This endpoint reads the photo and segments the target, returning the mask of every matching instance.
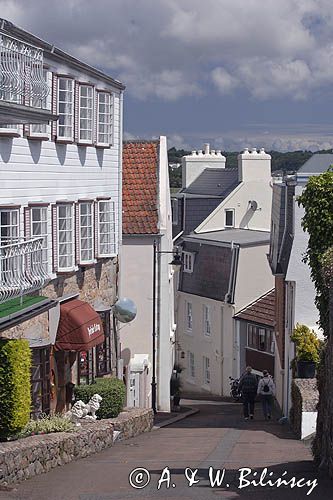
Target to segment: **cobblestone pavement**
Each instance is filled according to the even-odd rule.
[[[192,402],[190,406],[201,409],[199,413],[167,427],[144,434],[130,440],[118,443],[113,447],[91,457],[77,461],[17,485],[16,490],[0,492],[0,500],[147,500],[172,500],[176,499],[189,500],[237,499],[256,500],[294,500],[310,498],[332,498],[333,482],[319,476],[313,465],[310,451],[301,442],[296,440],[289,429],[275,421],[265,422],[258,409],[255,420],[246,422],[241,418],[241,406],[233,403],[203,402]],[[132,487],[129,482],[130,473],[137,467],[149,471],[150,482],[145,488],[137,489]],[[268,479],[275,481],[281,477],[288,480],[305,478],[296,486],[256,486],[263,468],[267,468],[267,477],[261,481],[266,484]],[[225,468],[225,475],[220,486],[211,487],[218,472],[222,475]],[[136,477],[137,481],[146,481],[147,474],[142,469],[142,475]],[[159,490],[157,485],[166,466],[170,472],[165,471]],[[307,496],[316,478],[319,485]],[[199,482],[189,488],[190,477]],[[245,468],[252,469],[251,475],[246,476]],[[168,472],[171,480],[168,485]],[[255,484],[246,483],[255,480]]]

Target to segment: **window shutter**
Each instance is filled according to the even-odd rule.
[[[32,234],[31,227],[31,208],[29,207],[25,207],[24,210],[24,235],[27,240],[31,239]]]
[[[79,203],[76,203],[74,207],[75,213],[74,219],[75,223],[75,250],[76,264],[80,264],[80,208]]]
[[[52,205],[52,245],[53,253],[52,251],[53,261],[53,271],[56,272],[58,271],[58,240],[57,215],[57,207],[56,205]]]
[[[95,258],[98,258],[99,254],[99,224],[98,205],[98,201],[95,201],[94,204],[94,244]]]
[[[74,88],[74,115],[73,120],[74,118],[74,140],[79,143],[79,135],[80,119],[79,115],[80,103],[80,85],[76,82],[75,81]]]
[[[56,115],[58,110],[57,107],[58,96],[57,93],[58,84],[57,79],[57,75],[53,74],[52,75],[52,97],[51,106],[52,112],[55,116]],[[55,140],[57,135],[57,121],[52,121],[51,130],[52,139]]]

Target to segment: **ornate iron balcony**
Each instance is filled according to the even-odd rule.
[[[43,75],[43,50],[33,46],[22,42],[6,34],[0,32],[0,99],[6,101],[30,105],[31,100],[43,100],[49,94],[50,90]]]
[[[0,304],[10,299],[21,297],[25,295],[39,290],[46,284],[49,279],[42,257],[43,238],[37,238],[35,239],[20,241],[0,246]]]

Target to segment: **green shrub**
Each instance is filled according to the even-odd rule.
[[[30,420],[23,429],[19,435],[19,437],[24,437],[32,435],[41,434],[45,434],[57,432],[73,432],[75,429],[75,425],[67,418],[62,415],[44,415],[37,420]]]
[[[100,409],[98,410],[96,414],[99,419],[112,418],[117,416],[123,410],[125,399],[125,387],[124,382],[113,377],[114,378],[102,378],[96,379],[94,384],[88,385],[81,385],[74,388],[75,399],[76,401],[81,400],[86,404],[94,394],[99,394],[102,398]]]
[[[317,337],[314,331],[305,325],[297,324],[290,339],[296,344],[296,357],[298,361],[309,361],[318,364],[320,359],[321,341]]]
[[[31,353],[28,341],[23,339],[19,340],[0,340],[0,436],[2,439],[14,435],[22,430],[29,420],[30,416],[31,398],[31,386],[30,382],[31,372]]]

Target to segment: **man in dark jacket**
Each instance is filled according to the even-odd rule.
[[[257,392],[258,384],[256,376],[252,372],[252,367],[248,366],[245,373],[242,377],[239,384],[239,391],[241,392],[243,401],[243,406],[244,416],[245,420],[249,420],[249,416],[252,420],[254,417],[254,412],[255,400]]]

